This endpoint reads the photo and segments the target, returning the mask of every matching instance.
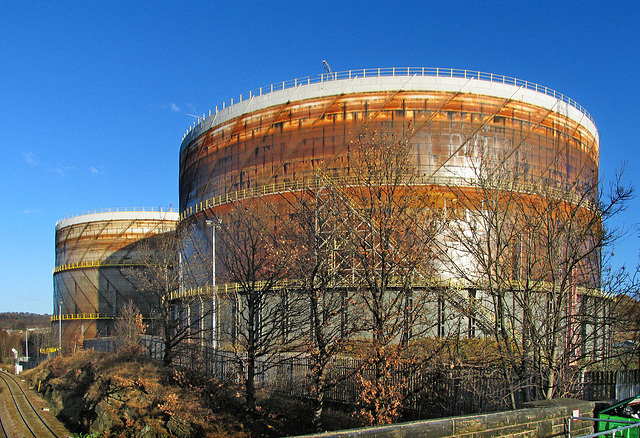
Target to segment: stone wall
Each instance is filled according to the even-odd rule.
[[[440,438],[452,437],[473,438],[504,437],[567,437],[567,418],[573,414],[575,410],[579,410],[579,417],[593,417],[594,403],[579,400],[567,399],[553,400],[528,403],[524,409],[468,416],[453,417],[398,424],[394,425],[356,429],[307,436],[307,438],[315,437],[330,438],[361,438],[380,437],[399,438],[403,437]],[[593,421],[574,421],[571,426],[572,436],[579,436],[588,434],[593,432]]]

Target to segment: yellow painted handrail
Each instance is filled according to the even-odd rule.
[[[474,282],[464,279],[449,279],[423,278],[419,280],[411,282],[411,287],[427,287],[453,289],[457,290],[470,289],[486,290],[482,281]],[[211,284],[199,287],[191,288],[178,292],[172,293],[170,299],[176,299],[197,296],[211,296]],[[216,285],[216,294],[235,293],[240,293],[243,289],[241,283],[225,283]],[[284,279],[274,283],[273,290],[279,290],[289,288],[295,289],[300,287],[302,280],[298,279]],[[603,295],[601,290],[594,288],[590,288],[583,286],[576,286],[576,292],[580,295]],[[551,290],[551,285],[547,282],[538,282],[539,290],[544,291]],[[404,283],[401,279],[397,278],[389,283],[389,287],[397,287]],[[518,281],[515,280],[508,285],[512,290],[518,290]],[[258,281],[254,284],[256,288],[264,287],[266,281]],[[331,285],[327,287],[333,288],[349,287],[349,285]],[[472,297],[469,297],[469,301],[478,301]]]
[[[52,323],[60,320],[64,321],[77,320],[94,320],[101,319],[114,320],[122,317],[118,314],[96,313],[80,313],[76,314],[52,315],[50,319]],[[152,319],[152,316],[148,314],[142,314],[143,319]]]
[[[185,210],[180,213],[179,222],[191,216],[207,209],[232,202],[248,199],[253,197],[313,189],[319,181],[316,177],[299,180],[265,185],[229,193],[204,200]],[[412,186],[425,186],[434,185],[460,188],[464,187],[477,188],[473,180],[457,177],[439,177],[427,177],[420,181],[413,182]],[[545,197],[545,193],[540,193],[539,186],[532,182],[524,181],[511,189],[513,191],[517,190],[522,193],[537,194]],[[323,179],[345,187],[358,185],[358,179],[354,177],[333,177],[324,176]],[[598,206],[582,199],[576,195],[572,199],[582,203],[585,208],[593,210]],[[564,192],[560,189],[544,188],[551,194],[557,193],[560,200]],[[495,190],[501,190],[497,186]]]
[[[180,213],[180,221],[206,209],[232,202],[251,198],[253,197],[305,190],[314,188],[319,180],[315,177],[294,181],[270,184],[265,185],[233,192],[207,199],[187,209]],[[444,185],[449,184],[459,186],[469,186],[469,182],[461,178],[451,177],[437,177],[426,180],[415,185]],[[340,177],[338,178],[330,178],[332,182],[346,186],[358,185],[358,179],[354,177]]]
[[[118,262],[112,263],[113,262],[96,261],[83,261],[56,266],[53,271],[54,274],[65,271],[77,269],[91,268],[104,267],[125,267],[144,266],[140,264]]]
[[[107,319],[115,319],[116,315],[112,314],[100,313],[81,313],[79,314],[73,314],[53,315],[51,317],[51,322],[56,322],[60,320],[64,321],[69,320],[84,320]]]

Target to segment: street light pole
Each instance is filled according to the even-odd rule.
[[[59,343],[59,347],[58,354],[60,357],[62,350],[62,344],[61,325],[62,315],[61,310],[63,301],[60,297],[59,302],[59,313],[58,311],[59,331],[58,337]]]
[[[217,350],[218,339],[217,326],[217,305],[216,280],[216,229],[219,224],[219,220],[217,224],[214,220],[207,220],[206,223],[211,226],[212,242],[212,319],[212,346],[214,350]]]
[[[25,328],[25,361],[28,362],[29,362],[29,358],[28,343],[28,330],[29,329]]]

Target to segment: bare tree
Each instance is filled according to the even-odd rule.
[[[344,354],[359,332],[362,319],[358,313],[358,309],[351,305],[356,293],[351,280],[349,259],[345,258],[342,238],[346,235],[340,216],[342,210],[336,203],[337,199],[329,186],[332,182],[318,174],[315,186],[297,194],[291,205],[292,214],[287,230],[289,245],[296,250],[292,252],[290,276],[294,279],[296,292],[308,309],[305,313],[309,318],[308,324],[301,328],[305,333],[305,352],[311,363],[310,375],[314,400],[314,423],[317,431],[321,431],[325,394],[345,379],[353,378],[355,371],[348,373],[336,373],[332,371],[339,355]]]
[[[442,252],[448,259],[445,264],[472,289],[479,291],[491,318],[484,328],[496,339],[505,378],[511,383],[511,402],[515,408],[515,392],[521,390],[525,401],[536,394],[550,398],[570,391],[577,373],[595,359],[587,355],[585,346],[591,345],[603,336],[608,320],[609,299],[601,290],[602,253],[617,237],[616,231],[606,229],[606,222],[622,209],[631,196],[632,190],[622,186],[619,179],[613,182],[610,193],[604,197],[599,191],[599,185],[596,176],[576,180],[537,177],[526,179],[519,163],[490,156],[487,151],[479,149],[473,164],[474,175],[469,184],[474,189],[450,188],[457,201],[456,219],[449,222],[448,241],[456,243]]]
[[[40,357],[46,354],[47,348],[54,344],[54,337],[51,328],[35,328],[29,336],[30,353],[28,354],[32,357],[36,357],[39,362]]]
[[[608,300],[610,320],[606,327],[610,329],[609,342],[601,346],[592,343],[585,353],[600,360],[603,368],[614,370],[636,368],[640,369],[640,263],[633,267],[622,266],[614,268],[611,260],[614,255],[615,246],[602,250],[603,268],[601,288],[612,299]],[[621,233],[626,233],[630,230],[622,230]]]
[[[14,349],[19,350],[22,344],[22,340],[19,334],[15,332],[10,333],[3,329],[0,329],[0,361],[7,363],[12,363],[12,357],[11,350]]]
[[[372,375],[361,374],[363,415],[372,424],[391,422],[397,418],[407,393],[397,377],[401,369],[410,374],[408,367],[423,367],[437,354],[410,347],[413,340],[436,335],[437,320],[434,315],[436,296],[433,283],[434,263],[433,244],[442,220],[434,196],[421,182],[411,155],[411,147],[407,140],[391,133],[370,131],[362,134],[350,145],[349,161],[350,173],[347,180],[335,182],[331,190],[342,210],[338,217],[342,220],[344,252],[350,263],[350,274],[357,292],[354,302],[363,314],[362,326],[370,343],[363,353],[373,371]]]
[[[246,402],[248,410],[255,410],[256,396],[256,376],[275,364],[281,353],[295,351],[301,332],[297,326],[296,320],[305,314],[297,307],[296,295],[283,285],[283,280],[289,275],[292,248],[288,247],[282,233],[282,226],[279,222],[280,218],[259,200],[249,200],[235,203],[233,211],[220,217],[217,250],[217,259],[220,265],[219,276],[223,284],[224,293],[231,307],[232,320],[225,330],[243,371]]]
[[[146,333],[147,326],[143,321],[143,316],[133,302],[129,301],[122,309],[114,326],[114,334],[118,344],[119,351],[135,353],[141,352],[142,348],[140,342],[141,336]]]
[[[482,328],[496,339],[504,376],[510,384],[513,393],[518,384],[512,380],[512,371],[527,376],[528,361],[519,359],[528,357],[533,343],[519,313],[513,305],[515,300],[510,300],[513,279],[518,277],[519,259],[513,248],[516,243],[520,244],[525,222],[519,204],[524,199],[518,187],[520,174],[507,171],[499,172],[494,168],[494,162],[485,150],[476,151],[480,159],[469,163],[475,173],[467,185],[476,188],[450,187],[454,199],[447,213],[450,217],[443,248],[440,253],[444,260],[444,265],[454,277],[463,279],[467,286],[481,294],[480,300],[485,306],[478,306],[479,313],[489,313],[489,317],[477,320],[483,324]],[[527,291],[520,296],[524,302],[528,301]],[[511,342],[517,332],[520,342]]]
[[[616,297],[616,303],[614,308],[612,347],[610,366],[614,369],[622,368],[625,371],[633,368],[640,369],[640,303],[637,298],[637,291],[630,294],[621,294]]]
[[[195,287],[195,285],[205,283],[207,274],[212,270],[205,268],[211,265],[211,259],[202,254],[197,245],[189,245],[193,240],[193,227],[188,224],[183,224],[177,229],[170,228],[139,243],[138,252],[140,256],[137,267],[128,270],[128,276],[135,285],[138,291],[149,300],[151,329],[152,334],[161,336],[163,343],[163,364],[168,367],[180,352],[185,343],[202,342],[204,334],[210,330],[202,322],[211,315],[213,308],[205,305],[206,291]],[[187,250],[189,253],[189,264],[192,268],[197,265],[200,269],[186,269],[181,271],[179,262]]]

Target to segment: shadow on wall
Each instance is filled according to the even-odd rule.
[[[155,235],[128,245],[116,251],[105,259],[98,271],[98,284],[97,291],[98,313],[109,316],[96,321],[95,337],[107,337],[113,335],[116,316],[121,314],[123,308],[130,302],[138,309],[145,319],[145,323],[151,328],[153,324],[149,317],[153,312],[155,304],[155,299],[142,291],[139,284],[142,273],[149,257],[150,251],[156,246],[159,236]]]

